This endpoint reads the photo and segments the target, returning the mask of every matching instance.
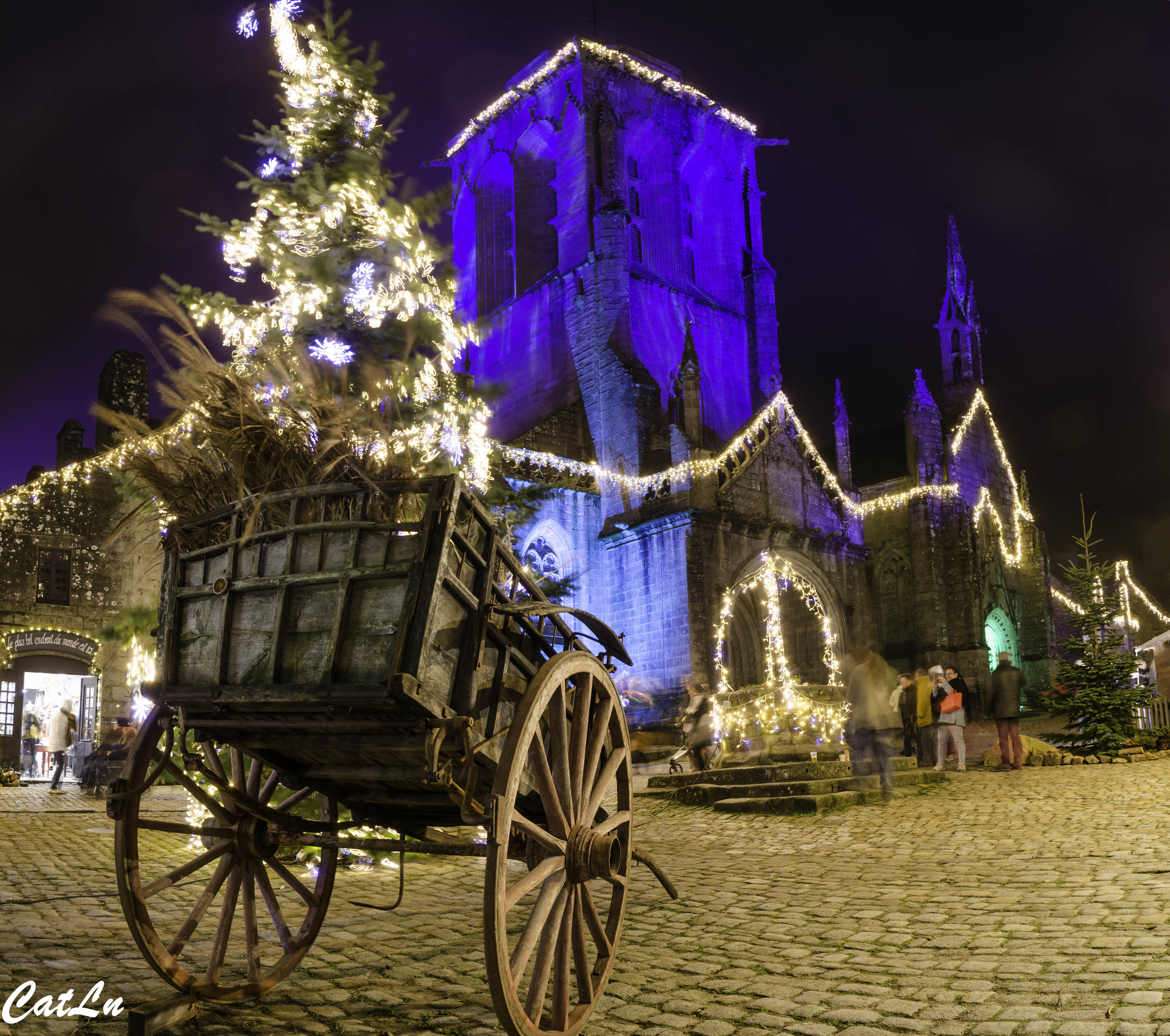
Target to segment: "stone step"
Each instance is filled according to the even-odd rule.
[[[673,797],[676,801],[696,805],[708,805],[723,799],[740,798],[815,796],[838,792],[880,787],[879,779],[876,775],[868,776],[850,776],[799,781],[773,782],[730,785],[708,784],[691,784],[673,790],[670,796],[663,796],[663,789],[657,789],[655,794],[660,797]],[[894,773],[894,785],[908,785],[921,783],[921,770],[900,770]]]
[[[693,771],[680,774],[659,774],[649,778],[648,785],[651,790],[672,789],[694,784],[708,784],[737,785],[822,779],[853,776],[850,762],[838,759],[833,761],[809,761],[720,768],[702,771]],[[900,771],[916,768],[916,760],[911,757],[894,756],[892,760],[893,770]]]
[[[719,799],[712,803],[714,810],[722,812],[747,813],[765,813],[785,815],[817,814],[848,806],[881,801],[883,797],[877,778],[869,777],[860,779],[868,783],[858,788],[817,794],[782,796],[754,796]],[[929,783],[936,783],[947,780],[945,773],[930,771],[916,771],[895,776],[895,786],[901,788]]]

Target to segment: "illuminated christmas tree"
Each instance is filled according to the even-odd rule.
[[[180,355],[165,397],[194,431],[161,458],[151,457],[136,467],[165,502],[197,497],[199,507],[216,503],[204,484],[186,486],[188,462],[221,477],[227,497],[327,479],[354,468],[366,476],[439,474],[456,469],[475,485],[485,485],[489,468],[488,410],[455,372],[470,333],[455,320],[453,286],[437,271],[438,255],[419,218],[435,208],[433,198],[411,203],[395,196],[393,179],[382,164],[397,125],[389,121],[389,97],[375,92],[379,61],[359,54],[327,7],[319,24],[297,24],[298,0],[280,0],[265,11],[250,7],[239,16],[236,30],[245,37],[270,35],[279,63],[280,121],[253,134],[260,158],[238,186],[251,195],[251,216],[245,220],[199,215],[200,229],[217,236],[232,279],[253,289],[250,299],[169,282],[182,311],[158,293],[146,308],[173,325],[165,335]],[[222,364],[197,341],[196,328],[216,327],[231,361]],[[143,304],[122,294],[116,302]]]
[[[1077,752],[1115,752],[1132,739],[1136,729],[1135,709],[1149,704],[1150,689],[1134,685],[1132,677],[1136,659],[1125,648],[1120,594],[1115,583],[1113,567],[1098,562],[1094,549],[1100,542],[1092,537],[1093,516],[1086,519],[1082,501],[1082,535],[1073,539],[1079,550],[1076,562],[1062,566],[1074,607],[1069,612],[1072,634],[1065,642],[1057,667],[1057,687],[1050,699],[1053,709],[1068,716],[1068,733],[1056,740]]]

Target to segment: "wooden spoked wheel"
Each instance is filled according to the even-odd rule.
[[[624,917],[631,855],[631,762],[629,736],[621,702],[607,671],[593,655],[581,651],[554,656],[537,672],[516,711],[494,781],[492,830],[489,837],[484,911],[487,965],[495,1008],[504,1027],[515,1036],[533,1036],[538,1033],[579,1033],[601,994],[612,969]]]
[[[212,791],[163,753],[165,733],[172,720],[163,707],[156,707],[140,732],[126,763],[127,793],[116,811],[115,846],[119,894],[128,925],[145,959],[173,986],[210,1001],[233,1002],[260,997],[291,972],[315,940],[327,910],[336,868],[337,848],[323,848],[314,877],[293,859],[295,849],[281,847],[282,817],[298,814],[329,822],[336,820],[335,802],[305,788],[290,788],[275,770],[235,748],[214,751],[208,743],[202,746],[203,762],[229,789]],[[161,765],[164,773],[198,802],[207,818],[178,821],[152,810],[149,795],[144,803],[142,784]],[[270,815],[262,820],[244,806]]]

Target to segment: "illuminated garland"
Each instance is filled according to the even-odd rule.
[[[1059,590],[1053,587],[1051,591],[1054,599],[1056,601],[1068,610],[1076,614],[1084,614],[1084,609],[1079,604]]]
[[[1013,530],[1014,549],[1009,548],[1004,533],[1004,522],[992,499],[989,487],[982,486],[971,518],[977,523],[984,512],[989,514],[996,527],[1001,556],[1011,567],[1018,567],[1022,560],[1024,538],[1021,529],[1021,519],[1030,521],[1035,520],[1022,500],[1015,475],[997,426],[982,390],[978,388],[975,392],[968,410],[960,421],[951,440],[951,454],[956,457],[975,418],[981,412],[985,415],[1003,468],[1007,475],[1012,494],[1011,519]]]
[[[808,460],[817,470],[828,488],[851,518],[861,519],[875,513],[900,507],[920,498],[950,499],[958,495],[956,484],[926,484],[860,502],[841,486],[835,474],[818,450],[782,389],[776,393],[733,440],[715,457],[688,459],[651,475],[630,475],[607,469],[595,462],[582,462],[539,451],[503,445],[497,447],[504,459],[519,465],[554,470],[576,478],[592,478],[599,486],[607,482],[633,493],[657,491],[665,484],[681,483],[692,478],[712,475],[731,466],[738,466],[744,454],[760,447],[774,431],[788,421],[795,430]]]
[[[506,111],[571,60],[580,59],[582,52],[624,71],[675,96],[680,97],[714,113],[717,117],[743,131],[755,135],[757,128],[755,124],[718,104],[703,92],[637,60],[625,52],[588,40],[575,40],[565,44],[535,71],[515,86],[510,88],[471,120],[457,136],[446,153],[449,159],[483,128]]]
[[[1128,616],[1129,602],[1129,593],[1133,593],[1149,610],[1154,617],[1161,623],[1165,625],[1170,625],[1170,616],[1159,609],[1129,574],[1129,561],[1117,561],[1115,565],[1115,575],[1119,583],[1125,590],[1124,600]]]
[[[1160,610],[1129,574],[1129,561],[1117,561],[1114,566],[1114,572],[1122,613],[1115,617],[1115,622],[1122,627],[1137,630],[1141,628],[1141,621],[1132,613],[1131,594],[1137,597],[1146,607],[1158,622],[1164,625],[1170,625],[1170,616]],[[1052,591],[1053,600],[1074,614],[1084,614],[1084,610],[1079,604],[1053,586]]]
[[[716,687],[713,710],[713,722],[718,737],[736,743],[756,730],[775,733],[784,730],[809,733],[818,742],[842,738],[848,706],[818,702],[801,692],[789,669],[784,643],[780,593],[785,590],[795,590],[804,605],[820,620],[823,642],[823,661],[828,671],[828,684],[839,684],[841,677],[837,651],[837,637],[825,608],[814,586],[783,560],[765,552],[760,558],[761,566],[727,590],[723,596],[718,620],[714,628]],[[728,708],[719,700],[733,690],[727,668],[726,638],[736,598],[758,590],[763,594],[766,610],[764,638],[764,691],[754,699],[736,708]]]

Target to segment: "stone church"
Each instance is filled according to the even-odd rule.
[[[1052,621],[1047,550],[984,402],[981,325],[953,220],[937,332],[941,396],[932,395],[921,370],[908,375],[904,426],[890,434],[853,442],[840,382],[834,399],[835,466],[824,462],[782,394],[773,270],[765,258],[755,148],[769,145],[752,124],[685,83],[679,70],[645,55],[578,40],[520,70],[499,100],[469,123],[447,151],[454,184],[453,230],[459,307],[480,331],[467,363],[478,385],[496,388],[494,436],[510,445],[515,476],[556,486],[522,540],[531,567],[569,580],[572,603],[596,612],[623,633],[636,670],[620,675],[654,699],[644,718],[672,710],[687,673],[741,688],[776,675],[768,646],[779,607],[784,668],[796,683],[829,683],[833,663],[850,645],[869,640],[897,667],[940,661],[958,664],[974,688],[989,679],[989,654],[1009,649],[1033,690],[1048,686]],[[766,562],[786,573],[770,604],[767,592],[738,592]]]

